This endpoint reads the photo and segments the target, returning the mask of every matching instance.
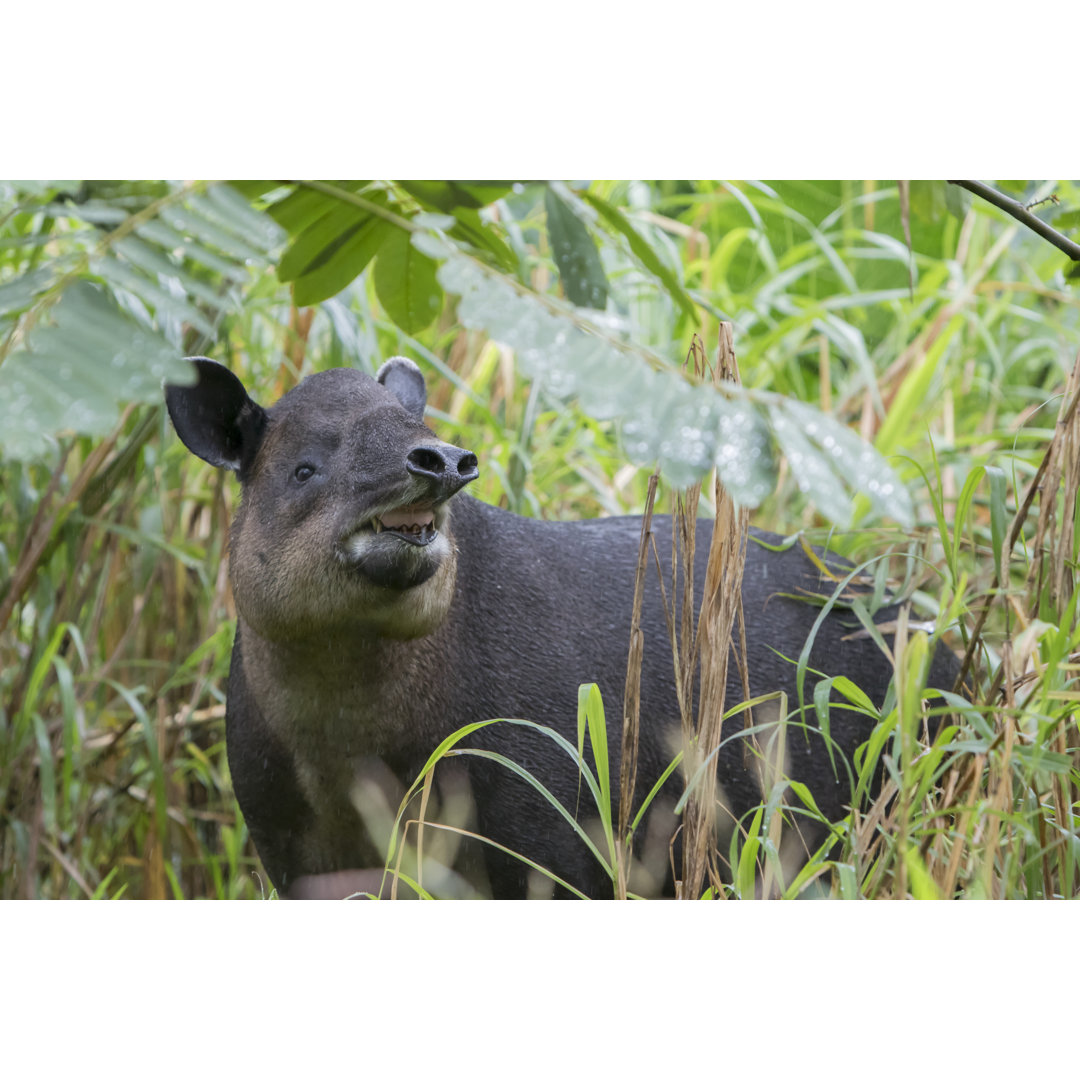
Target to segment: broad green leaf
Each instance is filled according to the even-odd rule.
[[[920,856],[917,848],[906,844],[903,849],[903,858],[909,884],[913,898],[917,900],[938,900],[942,899],[941,893]]]
[[[871,700],[860,687],[845,676],[837,676],[832,681],[833,685],[837,691],[844,695],[854,705],[871,715],[875,716],[879,713]]]
[[[231,180],[227,183],[247,200],[253,201],[282,186],[282,181],[252,180]]]
[[[375,255],[389,235],[399,232],[392,224],[370,214],[357,226],[345,234],[341,243],[332,250],[327,248],[327,260],[294,280],[294,302],[299,306],[308,306],[337,295],[360,274]]]
[[[545,189],[545,205],[551,248],[566,296],[577,306],[604,309],[607,302],[608,286],[597,248],[585,225],[572,208],[548,185]]]
[[[613,229],[626,238],[633,253],[650,272],[660,279],[669,294],[695,324],[699,321],[693,302],[681,284],[648,243],[620,211],[593,193],[582,191],[580,196],[597,210],[603,220]]]
[[[384,238],[375,267],[374,277],[377,296],[390,318],[407,333],[415,333],[430,324],[441,310],[443,295],[436,277],[436,264],[412,245],[408,232],[395,228]]]
[[[382,221],[368,211],[342,201],[323,196],[326,201],[326,211],[303,229],[282,256],[277,269],[279,280],[285,282],[294,281],[311,274],[330,264],[343,249],[374,220]],[[386,206],[388,197],[382,192],[371,195],[371,201],[380,206]]]
[[[826,678],[821,680],[815,685],[813,695],[814,704],[818,725],[824,736],[824,743],[835,775],[836,769],[834,754],[833,741],[830,735],[831,718],[830,709],[830,700],[833,678]]]
[[[760,832],[764,808],[759,806],[755,811],[737,863],[736,884],[741,899],[754,899],[757,867],[757,855],[761,845]],[[731,845],[735,845],[735,836]]]
[[[875,439],[875,445],[883,454],[890,454],[896,451],[910,435],[916,417],[929,390],[931,382],[953,338],[964,328],[965,317],[959,314],[951,318],[945,329],[914,368],[905,376]]]
[[[926,224],[937,224],[948,210],[946,190],[948,186],[947,182],[942,180],[911,180],[909,184],[909,205],[913,214]]]
[[[397,180],[396,184],[420,202],[443,212],[452,213],[459,208],[478,210],[504,196],[513,188],[513,182],[495,181],[471,181]]]
[[[340,199],[323,191],[298,185],[289,195],[267,207],[267,213],[292,236],[297,236],[320,218],[346,204]],[[334,181],[334,185],[347,192],[356,193],[367,185],[370,181]]]

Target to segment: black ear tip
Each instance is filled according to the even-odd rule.
[[[265,412],[249,398],[240,379],[223,364],[206,357],[189,357],[197,377],[191,385],[165,384],[166,405],[175,430],[183,443],[195,454],[213,465],[240,472],[246,461],[253,458],[265,426]]]
[[[199,386],[208,378],[212,378],[217,371],[229,371],[222,364],[209,358],[200,356],[184,357],[184,365],[190,365],[189,371],[190,377],[187,381],[179,382],[165,381],[164,390],[167,401],[177,401],[184,391],[189,391]]]

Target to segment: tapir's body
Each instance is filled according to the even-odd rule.
[[[385,853],[374,849],[355,807],[356,782],[391,775],[407,787],[441,740],[467,723],[498,717],[524,718],[555,728],[575,744],[578,685],[598,682],[606,705],[615,790],[640,518],[564,523],[527,520],[456,493],[477,473],[473,455],[437,441],[423,425],[423,383],[415,366],[396,358],[374,379],[354,371],[331,371],[309,379],[265,413],[222,368],[202,360],[197,388],[169,388],[170,412],[183,439],[200,457],[239,471],[245,497],[233,529],[231,572],[240,616],[228,692],[227,744],[235,789],[257,848],[274,884],[284,893],[305,877],[381,866]],[[800,550],[773,551],[750,538],[743,587],[751,696],[783,690],[796,707],[795,663],[821,607],[793,597],[803,592],[828,597],[835,588]],[[609,895],[612,888],[584,843],[528,783],[488,759],[467,757],[478,833],[531,859],[589,895]],[[637,801],[650,789],[677,751],[678,719],[671,652],[654,570],[646,585]],[[844,762],[869,735],[870,722],[855,713],[832,709],[831,734],[838,750],[834,763],[820,734],[789,733],[787,775],[808,785],[825,815],[839,817],[852,792]],[[462,745],[496,751],[533,773],[579,820],[595,815],[571,759],[554,741],[524,727],[496,724],[473,733]],[[837,609],[819,626],[808,666],[827,675],[847,675],[880,705],[892,668],[876,644]],[[723,802],[735,819],[763,800],[760,782],[736,737],[720,753],[718,772]],[[525,895],[528,867],[488,847],[487,877],[496,897]],[[931,685],[949,685],[952,658],[941,652],[931,672]],[[710,522],[699,527],[697,589],[700,595]],[[670,519],[655,518],[658,550],[670,551]],[[731,664],[727,703],[742,700],[741,680]],[[672,802],[682,790],[678,772],[668,783]],[[810,703],[816,676],[809,676],[803,697]]]

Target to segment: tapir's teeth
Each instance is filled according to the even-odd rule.
[[[393,531],[401,533],[407,532],[414,535],[419,535],[429,530],[435,530],[434,522],[421,523],[417,522],[390,526],[385,525],[380,518],[375,517],[370,520],[370,527],[376,534],[385,531]]]

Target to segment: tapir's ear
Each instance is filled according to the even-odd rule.
[[[211,464],[243,474],[253,461],[266,426],[266,412],[251,399],[239,379],[223,365],[204,357],[189,358],[197,373],[197,381],[193,386],[165,385],[165,399],[175,430],[189,450]]]
[[[426,387],[422,373],[414,362],[404,357],[396,356],[386,361],[380,368],[376,376],[377,380],[395,395],[404,407],[418,419],[423,420],[426,401]]]

